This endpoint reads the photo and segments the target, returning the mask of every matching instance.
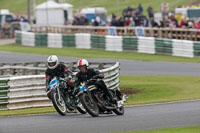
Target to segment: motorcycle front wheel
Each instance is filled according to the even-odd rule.
[[[52,91],[51,94],[51,99],[54,107],[59,114],[63,116],[66,115],[67,111],[67,106],[66,108],[65,102],[62,96],[61,95],[59,100],[59,95],[57,91]]]
[[[81,93],[79,97],[81,102],[83,106],[90,115],[94,117],[98,117],[99,115],[99,109],[97,105],[93,99],[86,93]]]

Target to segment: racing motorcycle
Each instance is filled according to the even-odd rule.
[[[78,97],[74,95],[73,87],[70,86],[69,83],[72,80],[69,78],[65,79],[57,77],[55,77],[50,81],[49,86],[49,92],[48,90],[47,95],[51,100],[52,102],[54,107],[59,114],[63,116],[69,113],[73,112],[77,110],[82,114],[88,113],[86,111],[80,102],[79,98]]]
[[[94,85],[87,86],[87,83],[90,81],[83,83],[82,83],[80,87],[80,90],[78,95],[81,102],[83,106],[90,115],[94,117],[98,117],[100,113],[107,112],[105,111],[112,112],[113,112],[118,115],[123,115],[124,113],[124,103],[126,100],[126,99],[125,95],[121,94],[122,93],[118,90],[109,90],[113,97],[117,99],[117,102],[113,104],[113,103],[110,102],[105,94],[104,94],[102,89],[98,88],[98,86]],[[92,78],[91,80],[93,80]],[[95,78],[94,80],[96,80]]]

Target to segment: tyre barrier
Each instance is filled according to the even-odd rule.
[[[107,36],[99,35],[94,35],[87,33],[66,34],[48,33],[35,33],[20,31],[15,31],[16,35],[16,43],[20,44],[24,46],[44,46],[52,48],[56,48],[71,47],[86,49],[103,49],[107,51],[135,51],[140,53],[155,54],[162,54],[175,56],[188,57],[192,58],[196,56],[200,56],[200,42],[194,41],[184,40],[170,39],[162,38],[146,37],[124,36],[117,36],[105,35]]]
[[[47,98],[45,91],[45,75],[30,75],[18,76],[17,75],[10,77],[6,77],[0,78],[0,110],[8,110],[25,108],[36,107],[41,107],[52,106],[52,105],[51,101]],[[118,62],[116,63],[92,63],[93,66],[99,66],[95,68],[104,68],[99,71],[104,74],[104,80],[106,84],[109,89],[119,89],[119,84],[120,82],[119,77],[120,67],[119,69],[120,64]],[[74,77],[77,72],[75,70],[73,73],[73,79],[74,81]],[[39,66],[43,63],[35,63]],[[30,66],[31,63],[26,63]],[[44,70],[44,67],[40,67]],[[105,66],[110,66],[106,68],[105,67]],[[70,63],[65,63],[69,65]],[[75,64],[76,63],[71,63],[71,64]],[[28,69],[31,70],[31,68]],[[33,62],[32,65],[34,64]]]

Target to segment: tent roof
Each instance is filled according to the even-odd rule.
[[[45,2],[37,6],[36,9],[47,9],[45,8],[52,9],[58,9],[58,8],[62,9],[73,8],[73,5],[66,3],[57,3],[53,1],[50,0],[50,1]]]
[[[59,3],[60,6],[64,8],[73,8],[73,5],[72,5],[68,3]]]
[[[85,14],[89,14],[102,13],[106,13],[107,11],[105,8],[101,7],[96,7],[94,8],[85,8],[81,10],[81,13]]]

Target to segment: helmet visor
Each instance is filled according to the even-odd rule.
[[[87,67],[84,65],[82,66],[78,66],[78,68],[79,70]]]
[[[48,62],[48,66],[52,67],[56,65],[56,62]]]

